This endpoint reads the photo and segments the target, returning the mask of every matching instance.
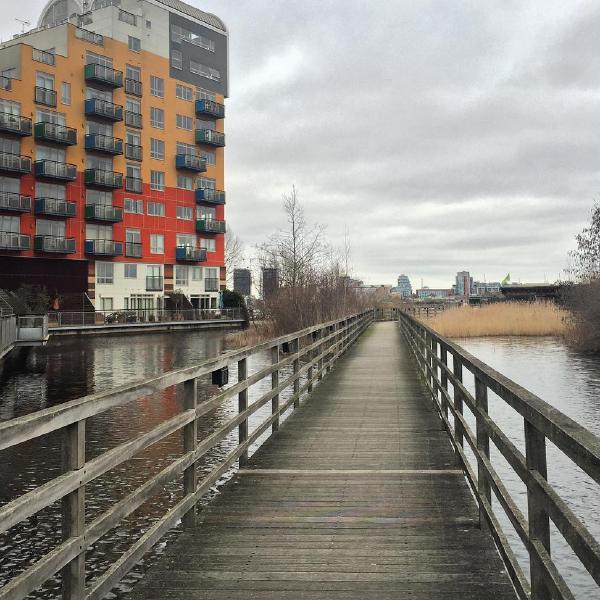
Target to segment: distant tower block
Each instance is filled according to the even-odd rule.
[[[234,291],[238,292],[244,296],[251,296],[251,273],[249,269],[234,269],[233,277],[234,287]]]
[[[262,298],[264,299],[268,299],[274,295],[279,287],[278,268],[262,268],[262,280],[261,284]]]

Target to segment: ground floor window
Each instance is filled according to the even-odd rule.
[[[106,311],[112,311],[113,309],[113,298],[103,297],[101,299],[101,310]]]

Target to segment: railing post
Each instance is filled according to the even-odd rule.
[[[277,345],[271,349],[271,364],[276,366],[279,361],[279,346]],[[271,375],[271,386],[274,390],[279,384],[279,369],[277,366]],[[276,394],[272,399],[272,416],[279,412],[279,394]],[[272,433],[276,432],[279,428],[279,416],[276,416],[272,424]]]
[[[238,393],[238,408],[239,414],[248,408],[248,389],[246,388]],[[246,418],[238,425],[238,436],[239,444],[243,443],[247,440],[248,434],[248,423]],[[238,361],[238,382],[241,382],[247,379],[247,359],[245,358]],[[248,462],[248,452],[247,449],[240,455],[239,462],[240,469]]]
[[[446,419],[450,418],[449,417],[449,411],[447,399],[446,395],[445,395],[448,391],[448,376],[446,370],[448,364],[447,355],[447,349],[440,344],[440,359],[443,366],[441,370],[441,385],[442,389],[441,402],[442,411]]]
[[[550,554],[550,537],[549,518],[547,513],[543,508],[543,504],[533,486],[527,485],[529,536],[530,542],[539,541]],[[547,480],[547,470],[545,436],[525,419],[526,464],[530,471],[537,471],[543,478]],[[535,553],[530,551],[531,600],[544,600],[551,597],[545,581],[544,570],[536,558]]]
[[[298,355],[300,343],[300,338],[296,338],[293,343],[293,351],[295,352],[296,356],[293,362],[293,372],[295,377],[293,385],[293,394],[296,395],[299,393],[300,386],[299,369],[299,359]],[[293,405],[295,410],[300,407],[300,399],[301,398],[297,397]]]
[[[85,486],[80,486],[75,490],[62,498],[62,537],[64,541],[74,537],[83,536],[85,532]],[[85,419],[66,426],[63,430],[62,457],[63,472],[75,471],[83,468],[85,464]],[[62,600],[79,600],[85,597],[85,544],[81,544],[79,554],[68,563],[62,570]]]
[[[432,336],[430,336],[430,350],[431,348],[430,361],[431,385],[435,407],[439,411],[439,407],[438,380],[437,376],[438,370],[437,363],[435,359],[437,356],[437,340]]]
[[[323,363],[323,357],[321,356],[323,352],[323,347],[324,345],[322,340],[323,338],[323,327],[318,332],[318,339],[322,341],[318,344],[317,349],[317,355],[321,357],[317,360],[318,381],[321,381],[323,377],[322,371]]]
[[[489,447],[489,437],[482,420],[481,416],[477,415],[476,420],[476,438],[477,448],[479,452],[489,459],[490,454]],[[481,461],[478,459],[478,477],[477,482],[479,495],[486,500],[491,506],[491,489],[486,470]],[[487,387],[476,375],[475,380],[475,389],[476,393],[475,402],[479,410],[487,414],[488,410],[488,398]],[[479,517],[480,521],[480,527],[483,527],[486,522],[485,511],[480,503]]]
[[[307,370],[307,378],[309,383],[306,391],[310,394],[313,389],[312,381],[313,373],[313,364],[314,350],[310,350],[307,355],[309,362],[309,367]],[[308,341],[309,345],[313,345],[314,341],[312,333],[308,335]]]
[[[463,412],[463,405],[462,394],[453,381],[453,399],[456,412],[462,416]],[[453,354],[453,369],[454,379],[462,384],[463,377],[462,370],[462,364],[457,356]],[[464,432],[462,424],[455,416],[454,426],[457,443],[462,447],[464,446]]]
[[[183,428],[183,439],[184,453],[193,452],[197,446],[197,418],[196,418]],[[197,408],[197,381],[195,378],[184,382],[184,408],[187,410]],[[184,491],[184,495],[190,495],[196,492],[197,486],[197,476],[196,463],[194,462],[184,470],[183,479]],[[183,527],[187,529],[194,527],[196,523],[196,507],[194,506],[183,517]]]

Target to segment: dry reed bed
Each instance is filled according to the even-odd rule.
[[[225,338],[225,346],[229,349],[236,349],[248,346],[253,346],[271,338],[275,337],[275,327],[272,321],[258,321],[256,322],[250,322],[249,327],[243,330],[227,334]]]
[[[566,333],[570,322],[570,313],[549,302],[503,302],[476,307],[470,306],[463,306],[438,313],[434,316],[423,321],[441,335],[448,337],[509,336],[561,336]]]

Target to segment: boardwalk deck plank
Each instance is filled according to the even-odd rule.
[[[198,600],[205,599],[344,599],[485,600],[515,599],[515,593],[489,534],[478,527],[478,511],[445,433],[425,393],[395,323],[375,323],[315,390],[313,395],[249,461],[245,470],[236,475],[202,512],[195,529],[182,533],[130,594],[130,599]]]

